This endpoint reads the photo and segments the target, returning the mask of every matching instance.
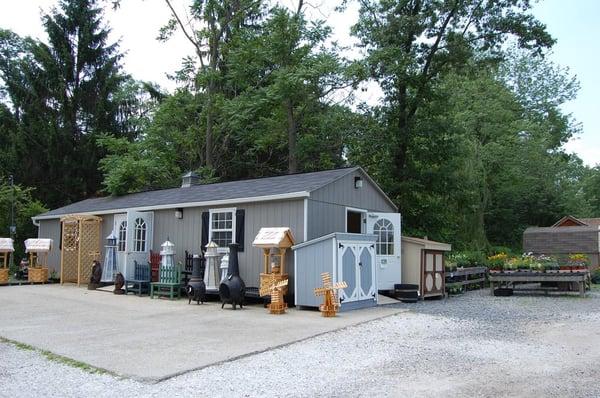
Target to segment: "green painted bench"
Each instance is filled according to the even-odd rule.
[[[132,292],[137,295],[149,294],[150,288],[151,277],[150,270],[150,264],[138,264],[137,261],[134,261],[134,275],[133,279],[127,279],[125,282],[125,294]]]
[[[177,299],[181,297],[180,288],[181,290],[181,270],[179,266],[169,267],[165,267],[161,266],[159,269],[159,281],[150,283],[150,297],[153,298],[156,296],[160,297],[163,296],[167,296],[172,300],[176,295]]]

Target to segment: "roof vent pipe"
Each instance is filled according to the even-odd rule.
[[[189,172],[183,175],[182,177],[182,181],[181,188],[187,188],[195,185],[199,185],[200,183],[200,179],[199,175],[192,171],[189,171]]]

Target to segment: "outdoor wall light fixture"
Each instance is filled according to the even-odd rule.
[[[175,217],[178,219],[182,219],[183,217],[183,208],[180,208],[176,209],[175,213]]]
[[[359,189],[362,188],[363,184],[363,182],[362,178],[357,176],[358,177],[354,177],[354,185],[355,189]]]

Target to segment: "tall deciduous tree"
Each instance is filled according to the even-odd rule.
[[[415,119],[419,110],[431,95],[433,85],[446,70],[465,63],[475,52],[494,54],[509,37],[516,37],[520,46],[539,50],[554,43],[544,26],[528,12],[530,5],[529,0],[469,1],[445,0],[359,0],[360,5],[359,20],[352,30],[366,53],[365,64],[370,75],[382,88],[384,95],[382,111],[386,121],[392,153],[393,172],[399,183],[391,188],[399,203],[403,206],[402,193],[405,189],[403,183],[410,179],[410,159],[414,136]]]
[[[336,166],[342,162],[343,132],[350,126],[351,112],[336,104],[336,91],[353,83],[345,77],[343,64],[334,45],[326,49],[325,44],[332,30],[321,21],[310,22],[305,19],[302,0],[296,10],[292,12],[285,8],[275,6],[259,29],[247,30],[231,43],[226,86],[228,90],[238,94],[225,104],[226,115],[224,127],[240,136],[247,146],[264,154],[265,165],[272,168],[270,172],[294,172]],[[282,168],[281,159],[287,159],[287,164]]]
[[[204,108],[206,121],[205,138],[204,165],[210,169],[214,168],[214,129],[216,121],[216,109],[217,95],[220,91],[219,84],[226,58],[226,45],[236,33],[237,30],[260,15],[262,2],[258,0],[194,0],[189,7],[190,14],[194,21],[185,21],[177,11],[170,0],[164,0],[172,15],[166,26],[162,28],[159,39],[167,40],[175,29],[179,28],[193,47],[200,65],[198,72],[194,79],[196,83],[195,88],[204,92],[205,104]],[[195,70],[189,63],[184,66],[188,69]]]

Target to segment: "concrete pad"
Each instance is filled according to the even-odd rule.
[[[142,380],[155,381],[218,363],[308,338],[320,334],[404,311],[402,308],[386,306],[340,313],[336,318],[322,318],[319,312],[292,309],[283,315],[271,315],[260,305],[247,306],[242,310],[221,309],[220,303],[210,302],[203,305],[188,304],[186,300],[172,301],[133,296],[119,296],[99,291],[92,291],[68,285],[5,286],[0,289],[0,336],[34,346],[117,374]]]

